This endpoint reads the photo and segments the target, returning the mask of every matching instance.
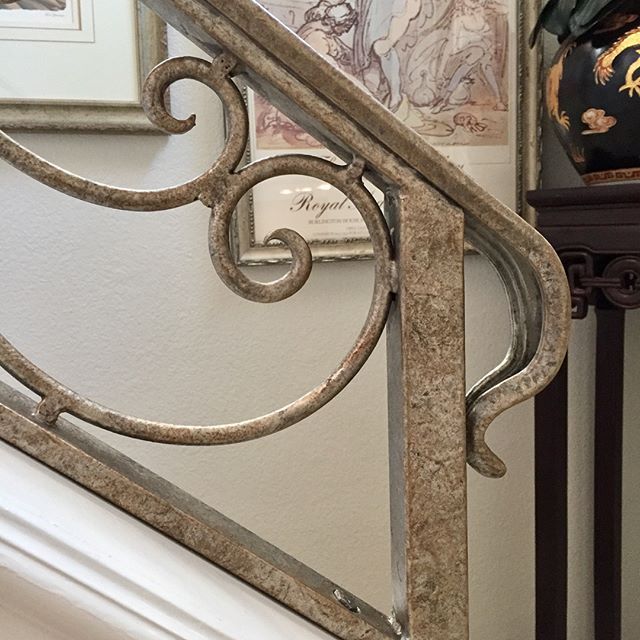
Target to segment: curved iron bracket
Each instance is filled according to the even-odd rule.
[[[234,265],[229,246],[229,220],[240,197],[263,179],[296,172],[325,180],[344,192],[364,218],[374,245],[376,280],[369,314],[355,345],[324,382],[299,399],[264,416],[235,424],[203,426],[169,425],[124,415],[83,398],[45,373],[0,336],[0,364],[43,399],[30,417],[27,402],[0,388],[0,436],[196,550],[345,640],[381,640],[399,635],[417,640],[465,640],[468,634],[466,498],[466,458],[472,467],[490,477],[502,476],[507,468],[485,442],[486,431],[496,416],[540,391],[556,375],[567,350],[571,303],[563,267],[553,250],[534,229],[478,186],[359,87],[315,53],[252,0],[144,0],[148,6],[214,58],[212,63],[190,57],[166,61],[153,70],[144,88],[144,103],[149,119],[170,133],[182,134],[195,126],[195,115],[180,121],[169,113],[162,98],[169,85],[183,78],[195,79],[212,89],[223,101],[228,125],[226,145],[211,169],[183,184],[154,191],[129,190],[96,183],[60,169],[0,132],[0,157],[43,183],[85,201],[132,211],[159,211],[199,200],[211,209],[209,244],[213,267],[226,285],[239,295],[258,302],[276,302],[295,294],[306,282],[312,265],[305,239],[289,229],[277,229],[267,238],[281,240],[292,253],[292,267],[284,277],[271,283],[255,283]],[[296,424],[332,400],[357,374],[379,341],[386,325],[389,345],[390,429],[393,560],[396,586],[395,611],[389,619],[306,568],[193,503],[183,510],[171,496],[145,484],[144,474],[121,457],[92,444],[58,417],[65,412],[117,433],[160,442],[197,445],[226,444],[266,436]],[[505,284],[512,315],[512,343],[504,362],[475,386],[464,399],[463,253],[465,236],[494,266]],[[240,77],[339,156],[344,165],[294,155],[268,159],[240,168],[248,131],[247,110],[233,80]],[[386,192],[387,204],[384,215],[363,184],[365,176]],[[171,524],[139,508],[146,497],[171,516]],[[199,532],[196,540],[185,533],[185,521]],[[212,549],[210,539],[217,539],[223,551]],[[100,481],[87,472],[88,468],[103,474]]]

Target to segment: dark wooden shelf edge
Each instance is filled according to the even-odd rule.
[[[634,184],[609,185],[597,187],[582,187],[555,189],[543,189],[529,192],[527,198],[530,205],[536,209],[563,207],[582,207],[590,208],[594,206],[601,206],[614,207],[618,205],[634,204],[640,206],[640,183]]]

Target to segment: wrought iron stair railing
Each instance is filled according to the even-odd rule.
[[[279,175],[300,174],[320,178],[342,191],[361,212],[374,246],[375,286],[369,314],[355,345],[325,381],[293,403],[254,419],[232,424],[199,426],[165,424],[124,415],[78,395],[48,375],[0,336],[0,364],[42,399],[37,406],[4,385],[0,389],[0,437],[175,539],[345,640],[378,639],[401,636],[417,640],[459,640],[468,638],[467,527],[465,461],[486,476],[503,476],[506,467],[484,442],[487,429],[496,416],[540,391],[558,371],[567,349],[570,303],[563,269],[553,250],[528,224],[488,194],[350,80],[315,53],[253,0],[145,0],[148,6],[214,58],[211,63],[190,56],[168,60],[152,71],[144,87],[143,100],[148,119],[171,134],[185,133],[195,126],[195,116],[180,120],[171,115],[164,104],[164,92],[179,79],[192,78],[211,88],[224,103],[227,126],[226,146],[212,167],[190,182],[157,191],[126,190],[78,177],[35,155],[5,134],[0,134],[0,156],[40,182],[81,200],[130,211],[168,210],[198,200],[211,209],[209,244],[213,267],[226,286],[250,301],[274,303],[293,295],[305,285],[312,266],[310,250],[303,238],[292,230],[276,229],[270,237],[282,241],[292,253],[292,264],[285,277],[270,283],[253,282],[234,262],[229,241],[230,221],[239,199],[258,183]],[[157,442],[194,445],[220,445],[264,437],[294,425],[321,408],[345,388],[363,366],[387,327],[388,347],[392,541],[395,590],[394,614],[389,618],[214,511],[194,500],[59,417],[66,413],[113,432]],[[465,395],[463,266],[465,238],[492,262],[502,279],[510,301],[513,329],[511,347],[503,363]],[[242,79],[344,160],[342,165],[303,155],[278,156],[241,166],[248,137],[248,115],[235,79]],[[364,185],[365,177],[386,193],[384,214]]]

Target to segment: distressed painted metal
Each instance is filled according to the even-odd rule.
[[[342,190],[362,214],[373,240],[376,278],[369,315],[354,346],[325,381],[294,402],[267,415],[238,423],[204,426],[162,424],[124,415],[80,396],[50,377],[0,336],[0,364],[42,399],[34,410],[5,389],[0,389],[0,436],[223,567],[345,640],[403,636],[417,640],[467,640],[468,612],[465,459],[480,472],[497,478],[507,469],[485,442],[486,429],[499,414],[543,389],[562,365],[567,345],[571,303],[562,266],[549,244],[519,217],[499,203],[363,91],[305,45],[252,0],[145,0],[146,4],[214,58],[211,63],[190,56],[166,61],[152,71],[144,87],[143,101],[149,120],[169,133],[183,134],[195,127],[195,115],[180,121],[168,112],[163,99],[166,90],[179,79],[192,78],[215,90],[225,106],[227,138],[223,151],[210,169],[186,183],[153,191],[119,189],[78,177],[33,154],[4,133],[0,133],[0,157],[44,184],[85,201],[131,211],[162,211],[199,200],[211,209],[209,243],[213,267],[224,283],[237,294],[255,302],[276,303],[302,289],[311,271],[310,250],[302,237],[288,229],[275,230],[269,238],[283,242],[292,254],[292,263],[285,277],[270,283],[253,282],[233,261],[229,237],[230,220],[238,200],[259,182],[278,175],[303,174],[319,178]],[[125,458],[108,451],[59,418],[64,412],[126,436],[173,444],[220,445],[264,437],[294,425],[321,408],[347,386],[369,357],[388,324],[389,356],[390,451],[395,615],[390,620],[286,556],[156,479],[147,484],[148,475]],[[495,265],[504,283],[512,310],[513,338],[504,362],[464,396],[463,258],[465,237]],[[342,165],[307,156],[292,155],[262,160],[241,168],[248,132],[247,110],[233,79],[242,79],[312,133],[345,161]],[[365,176],[386,192],[386,218],[362,182]]]
[[[399,193],[392,220],[395,230],[396,258],[400,274],[397,304],[393,307],[387,333],[388,349],[389,424],[393,593],[395,616],[408,638],[436,640],[466,640],[468,636],[467,517],[466,490],[465,425],[464,298],[464,213],[419,179]]]
[[[357,614],[339,602],[335,595],[336,585],[213,509],[62,418],[52,426],[34,416],[35,403],[0,381],[0,434],[2,439],[195,552],[277,600],[304,617],[313,621],[344,640],[384,640],[398,637],[390,621],[354,595],[341,591],[357,609]]]

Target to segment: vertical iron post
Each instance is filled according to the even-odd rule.
[[[389,387],[392,562],[395,613],[406,637],[416,640],[468,640],[468,600],[467,547],[464,324],[464,215],[424,183],[417,183],[399,195],[392,212],[399,279],[398,295],[388,327],[388,383]]]

